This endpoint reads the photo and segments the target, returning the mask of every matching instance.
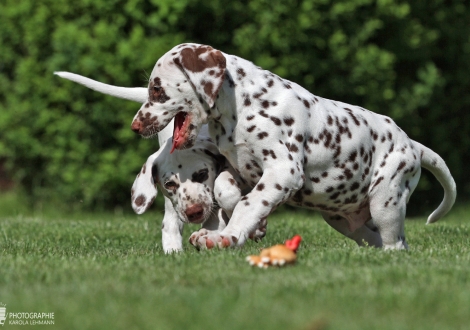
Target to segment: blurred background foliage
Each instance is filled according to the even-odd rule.
[[[238,55],[301,85],[317,95],[363,106],[375,112],[391,116],[412,138],[430,147],[445,159],[457,183],[460,199],[470,198],[470,174],[465,163],[470,159],[470,9],[466,0],[294,0],[212,1],[190,0],[3,0],[0,4],[0,158],[3,191],[12,184],[34,203],[44,201],[90,210],[120,206],[129,210],[130,187],[141,165],[158,146],[156,140],[143,140],[130,130],[130,124],[139,104],[104,96],[53,75],[53,71],[72,71],[106,83],[125,86],[146,86],[147,79],[157,59],[176,44],[190,42],[208,44],[225,52]],[[442,189],[431,175],[424,173],[411,204],[414,209],[435,207],[442,198]]]

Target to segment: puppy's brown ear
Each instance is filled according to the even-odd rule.
[[[187,45],[180,50],[173,59],[174,63],[178,65],[188,78],[196,90],[199,96],[212,108],[214,104],[225,77],[226,64],[226,60],[224,56],[220,51],[216,50],[209,46],[201,45]]]

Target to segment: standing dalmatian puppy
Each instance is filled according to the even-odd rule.
[[[182,230],[185,223],[201,224],[202,228],[190,235],[190,242],[202,241],[204,236],[210,233],[215,234],[224,229],[235,206],[247,187],[224,157],[220,155],[216,146],[209,137],[207,124],[201,128],[200,133],[192,147],[169,154],[172,148],[172,126],[168,127],[158,133],[160,149],[148,158],[137,177],[132,188],[132,207],[136,213],[142,214],[151,206],[157,194],[157,185],[164,194],[165,206],[164,217],[162,223],[162,243],[165,253],[182,251]],[[55,72],[61,77],[76,82],[101,93],[141,103],[147,101],[149,91],[145,88],[131,88],[119,87],[101,83],[79,75],[67,72]],[[253,239],[261,239],[266,233],[266,223],[255,232]],[[211,247],[210,242],[203,247]]]
[[[172,49],[158,60],[151,74],[148,89],[148,98],[137,113],[131,126],[135,132],[145,137],[154,136],[174,119],[172,150],[190,148],[194,143],[202,125],[209,124],[209,133],[221,152],[253,190],[238,202],[228,225],[221,233],[209,233],[195,242],[196,246],[216,246],[223,247],[243,245],[245,241],[278,205],[285,203],[320,211],[327,223],[340,232],[358,243],[390,249],[407,249],[404,228],[406,205],[419,180],[422,166],[431,171],[444,188],[444,200],[428,219],[428,223],[435,222],[450,210],[456,198],[455,183],[444,161],[436,153],[411,139],[389,118],[352,105],[315,96],[300,86],[256,66],[252,63],[236,56],[225,54],[208,46],[193,44],[182,44]]]

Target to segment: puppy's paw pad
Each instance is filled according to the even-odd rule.
[[[217,233],[212,232],[208,231],[207,235],[199,235],[190,238],[190,243],[198,249],[211,249],[216,247],[221,248],[226,248],[232,246],[234,244],[229,237],[221,236]]]
[[[207,239],[206,238],[205,243],[207,249],[211,249],[215,246],[213,242],[209,239]]]

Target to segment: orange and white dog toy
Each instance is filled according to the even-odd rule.
[[[295,263],[297,257],[296,252],[299,246],[302,239],[300,235],[296,235],[291,239],[286,241],[285,244],[280,244],[273,246],[269,248],[263,249],[259,255],[255,255],[249,256],[246,259],[251,266],[257,266],[261,268],[266,268],[270,266],[283,266],[287,264],[291,264]]]

